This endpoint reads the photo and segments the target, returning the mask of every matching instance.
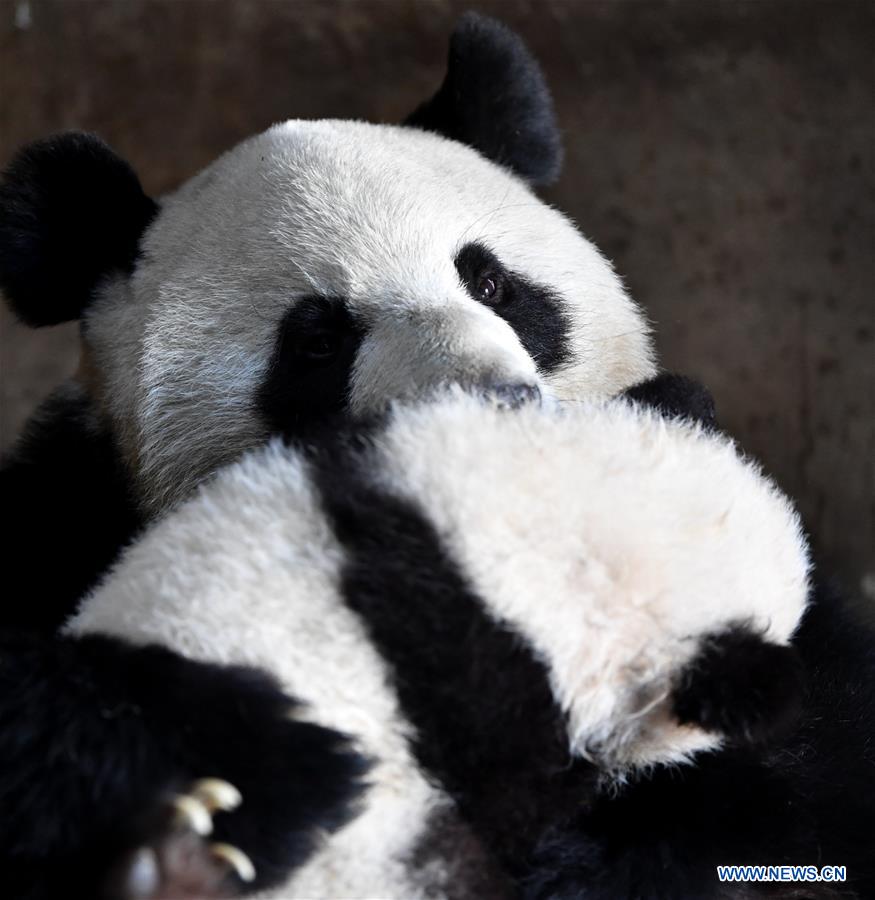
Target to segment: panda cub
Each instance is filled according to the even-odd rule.
[[[381,422],[308,448],[274,442],[222,471],[139,540],[65,628],[70,653],[81,652],[91,696],[105,718],[83,710],[78,676],[69,688],[55,679],[50,709],[78,707],[80,719],[33,727],[18,753],[51,761],[63,745],[69,760],[34,765],[28,798],[45,791],[48,823],[32,823],[43,834],[60,833],[60,821],[88,822],[85,809],[60,805],[70,775],[122,765],[132,783],[151,781],[153,796],[204,776],[231,782],[243,797],[236,810],[216,815],[216,834],[224,855],[275,897],[496,897],[539,876],[534,853],[546,835],[619,781],[659,764],[688,763],[697,752],[760,741],[792,715],[800,688],[795,654],[787,644],[805,610],[808,562],[797,516],[788,501],[725,438],[687,421],[669,420],[627,401],[504,410],[456,391],[431,405],[396,405]],[[285,757],[269,744],[290,702],[247,704],[251,668],[265,669],[298,705],[293,725],[348,736],[317,761],[284,736]],[[109,783],[97,801],[109,826],[137,818],[129,787]],[[314,817],[313,832],[339,828],[328,840],[296,832],[305,816],[299,798],[318,811],[317,787],[326,790],[325,812]],[[160,830],[141,839],[172,880]],[[323,785],[324,774],[345,774],[362,792],[337,799],[343,781]],[[198,665],[208,667],[211,689],[190,686]],[[28,811],[20,794],[16,826],[27,831]],[[185,656],[188,667],[160,653],[159,646]],[[355,765],[352,750],[371,764],[366,776]],[[103,656],[100,676],[92,674],[95,646]],[[42,847],[54,876],[61,865]],[[125,722],[138,723],[134,748]],[[143,851],[118,858],[143,861]]]
[[[78,318],[81,324],[81,371],[38,412],[0,476],[4,513],[12,523],[11,576],[43,600],[4,608],[6,622],[52,631],[140,525],[177,502],[215,469],[279,432],[302,434],[328,416],[366,417],[394,399],[425,395],[446,383],[462,383],[511,405],[542,396],[563,399],[611,396],[655,373],[647,324],[608,262],[566,217],[536,197],[532,187],[555,179],[562,163],[559,133],[543,74],[519,38],[497,22],[467,14],[452,35],[447,76],[439,91],[399,125],[333,120],[283,122],[233,148],[173,193],[156,200],[146,196],[133,170],[94,135],[71,133],[30,144],[10,163],[0,190],[0,285],[18,318],[35,327]],[[89,511],[89,529],[80,527],[84,509]],[[57,565],[40,565],[48,553]]]

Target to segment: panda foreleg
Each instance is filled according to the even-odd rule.
[[[158,646],[137,647],[102,636],[57,639],[7,632],[0,636],[0,861],[14,897],[62,896],[73,885],[82,896],[127,897],[133,884],[149,885],[149,863],[157,864],[160,876],[151,896],[161,897],[195,877],[199,897],[266,887],[283,879],[312,852],[320,834],[340,826],[350,817],[366,766],[340,733],[291,718],[296,705],[267,674],[251,669],[193,662]],[[226,812],[230,788],[204,789],[203,777],[234,785],[241,795],[239,808]],[[246,874],[245,857],[255,866],[255,877],[247,887],[231,870]],[[238,849],[215,852],[212,842]]]
[[[657,766],[652,772],[604,794],[575,820],[545,835],[533,857],[532,873],[522,889],[525,900],[613,900],[632,897],[642,900],[725,900],[750,896],[747,885],[727,885],[718,881],[718,864],[786,864],[816,861],[817,836],[792,779],[766,763],[759,751],[743,750],[701,755],[694,766]],[[811,898],[823,896],[812,891]]]
[[[142,525],[113,439],[99,422],[85,391],[72,380],[53,393],[31,417],[17,443],[3,458],[0,468],[0,505],[6,525],[4,529],[4,572],[7,590],[0,611],[0,625],[53,632],[75,611],[77,602],[112,563],[120,550]]]

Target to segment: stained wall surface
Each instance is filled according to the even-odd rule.
[[[68,127],[95,130],[133,162],[150,194],[170,190],[240,138],[290,117],[355,117],[396,122],[434,89],[441,78],[447,35],[458,12],[471,7],[499,16],[521,32],[543,62],[552,86],[567,144],[566,174],[549,193],[610,256],[653,321],[664,366],[700,377],[714,391],[722,421],[799,502],[823,558],[854,583],[875,571],[875,19],[875,5],[864,0],[724,2],[720,0],[614,0],[607,2],[396,0],[124,0],[1,0],[0,5],[0,157],[4,162],[22,142]],[[8,446],[37,400],[76,365],[76,326],[29,332],[3,311],[0,326],[2,377],[0,444]]]

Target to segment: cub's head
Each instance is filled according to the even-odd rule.
[[[397,398],[428,392],[445,383],[463,383],[512,404],[540,395],[562,399],[615,393],[653,373],[646,324],[609,264],[564,216],[538,199],[531,187],[555,178],[562,158],[559,137],[543,75],[517,36],[495,22],[471,14],[463,18],[452,36],[446,80],[401,126],[346,121],[288,121],[240,144],[168,197],[149,199],[129,166],[93,135],[67,134],[29,145],[12,161],[0,192],[0,284],[18,317],[35,327],[80,318],[84,353],[83,378],[129,467],[145,508],[155,511],[181,495],[216,466],[277,431],[300,432],[328,414],[370,412]]]

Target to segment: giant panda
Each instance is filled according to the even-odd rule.
[[[288,121],[241,143],[175,192],[156,201],[146,195],[132,169],[95,136],[73,132],[27,145],[9,165],[0,192],[0,287],[20,320],[37,327],[78,318],[82,337],[81,370],[35,416],[1,474],[4,515],[16,524],[10,552],[17,579],[45,602],[5,606],[5,621],[52,631],[140,524],[170,507],[210,472],[278,431],[302,432],[338,410],[361,418],[393,399],[424,395],[448,381],[473,385],[511,405],[542,396],[560,400],[610,396],[655,374],[647,323],[605,258],[562,214],[539,199],[531,188],[556,178],[562,161],[559,133],[543,75],[519,38],[500,24],[472,13],[463,17],[451,40],[447,75],[441,88],[400,126],[349,121]],[[57,562],[49,568],[38,563],[48,551]]]
[[[7,835],[49,884],[70,883],[70,857],[78,861],[76,842],[101,847],[101,827],[131,837],[138,804],[192,780],[196,786],[177,803],[202,834],[212,808],[222,854],[268,898],[510,897],[546,876],[537,857],[553,832],[619,784],[658,765],[687,765],[696,754],[761,741],[786,727],[799,701],[798,660],[788,643],[806,607],[809,556],[792,504],[725,437],[690,420],[668,419],[630,400],[505,408],[458,390],[427,404],[396,404],[380,419],[304,445],[274,441],[221,471],[141,538],[65,626],[63,678],[47,667],[7,709],[32,723],[15,753],[37,760],[6,804],[17,833]],[[90,892],[116,874],[121,896],[210,896],[214,887],[237,888],[188,830],[175,839],[160,822],[139,849],[116,845],[75,872]],[[87,802],[68,783],[98,770],[125,770]],[[250,702],[254,667],[277,679],[276,703]],[[79,830],[33,852],[32,833],[55,836],[67,819]],[[310,729],[305,749],[320,746],[326,762],[315,764],[295,742],[296,728]],[[550,858],[546,873],[573,875],[581,860],[571,851],[560,866]],[[316,806],[318,789],[329,812],[307,821],[299,805]],[[302,823],[336,831],[321,840],[296,833]],[[196,857],[192,894],[177,892]]]
[[[65,135],[29,146],[12,162],[0,187],[0,286],[19,317],[35,326],[79,318],[83,345],[81,370],[39,410],[0,472],[7,584],[1,624],[30,630],[5,639],[35,643],[24,671],[63,670],[69,644],[44,645],[36,632],[53,635],[75,609],[77,601],[145,521],[167,512],[210,472],[280,430],[303,436],[327,414],[362,415],[397,397],[426,394],[444,382],[461,381],[510,406],[540,397],[566,403],[613,394],[651,377],[656,370],[646,323],[608,264],[562,215],[544,205],[530,189],[555,177],[561,160],[560,143],[543,77],[518,38],[495,22],[468,15],[453,34],[446,82],[402,127],[345,122],[285,123],[239,146],[174,194],[156,201],[146,196],[130,167],[92,135]],[[865,836],[875,832],[873,740],[875,653],[871,627],[842,593],[815,577],[811,601],[795,640],[808,682],[801,725],[773,749],[701,755],[693,767],[658,766],[538,845],[539,870],[527,884],[548,896],[578,896],[584,879],[591,896],[707,896],[716,864],[731,857],[759,862],[767,847],[789,863],[823,853],[847,859],[863,896],[874,879]],[[311,733],[320,757],[334,761],[332,782],[349,786],[306,815],[332,824],[349,815],[361,762],[331,729]],[[9,648],[2,658],[26,685]],[[574,866],[557,865],[574,848]],[[632,393],[650,396],[648,382]]]

